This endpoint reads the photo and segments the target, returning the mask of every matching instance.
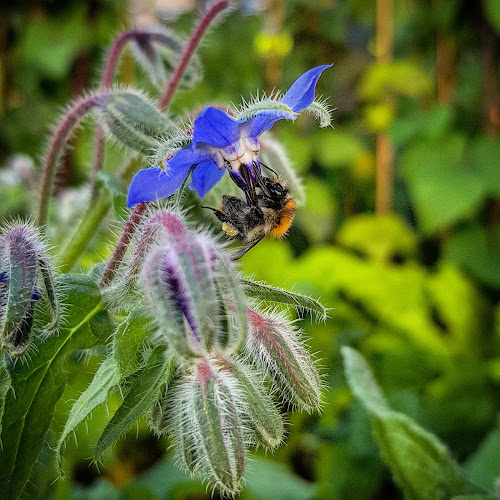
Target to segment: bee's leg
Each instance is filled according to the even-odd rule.
[[[266,197],[271,197],[271,195],[268,190],[264,182],[262,174],[258,165],[254,162],[253,166],[256,179],[256,185],[258,185]],[[265,166],[261,162],[260,165]]]
[[[219,209],[216,209],[211,207],[205,206],[201,206],[201,208],[207,209],[212,211],[219,220],[224,223],[225,222],[229,222],[230,220],[224,212]]]
[[[266,165],[261,162],[260,163],[261,167],[262,166],[273,173],[276,177],[279,177],[276,171],[275,171]]]

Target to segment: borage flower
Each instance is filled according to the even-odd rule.
[[[191,144],[179,150],[168,161],[164,161],[164,168],[156,167],[140,170],[133,179],[128,193],[127,208],[141,202],[149,202],[168,197],[178,190],[191,171],[191,182],[189,187],[197,191],[200,197],[204,197],[222,178],[226,170],[237,185],[248,194],[253,188],[256,179],[261,179],[260,168],[257,156],[260,149],[259,136],[272,127],[275,122],[282,119],[295,120],[298,113],[312,105],[315,97],[315,87],[322,72],[332,65],[322,65],[308,71],[299,77],[280,100],[267,100],[248,107],[241,115],[240,119],[233,119],[220,109],[209,107],[202,111],[195,120]],[[320,105],[310,111],[323,115],[329,112]]]

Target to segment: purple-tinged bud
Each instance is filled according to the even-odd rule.
[[[59,320],[59,302],[53,280],[53,273],[47,257],[45,246],[37,231],[32,226],[20,224],[6,227],[4,232],[0,239],[0,340],[3,348],[8,349],[11,355],[20,355],[28,345],[33,326],[35,303],[43,297],[47,297],[53,319],[46,329],[51,329],[56,326]]]
[[[171,402],[172,427],[178,454],[188,469],[198,473],[220,489],[223,494],[233,495],[240,490],[246,461],[245,445],[247,433],[244,423],[245,407],[244,396],[235,377],[227,370],[221,369],[220,361],[210,356],[199,360],[192,368],[190,373],[186,376],[173,388]]]
[[[298,333],[285,318],[276,314],[266,314],[249,309],[248,313],[251,326],[246,348],[247,352],[261,367],[272,378],[274,386],[296,405],[303,409],[310,411],[319,408],[321,401],[321,381],[313,361],[311,357],[298,338]]]
[[[148,257],[144,269],[143,285],[147,296],[155,313],[160,330],[165,330],[163,325],[175,318],[177,332],[172,340],[167,334],[167,338],[181,355],[190,357],[205,352],[210,352],[215,343],[221,327],[219,299],[215,281],[216,277],[213,260],[215,245],[211,239],[202,234],[187,230],[178,217],[167,212],[160,212],[166,235]],[[146,229],[154,227],[148,225]]]
[[[207,232],[188,229],[180,214],[163,209],[151,213],[137,230],[131,253],[115,282],[106,292],[108,299],[121,309],[136,305],[143,293],[149,301],[159,330],[163,332],[163,338],[175,348],[177,352],[188,358],[217,350],[228,352],[237,352],[244,346],[248,327],[246,312],[246,298],[237,272],[234,265],[215,240]],[[229,299],[234,306],[229,314],[226,306]],[[172,318],[176,318],[173,325],[168,325]]]
[[[144,290],[155,319],[161,338],[174,348],[176,352],[186,358],[196,357],[202,354],[202,347],[200,342],[188,325],[179,304],[185,297],[175,297],[176,291],[171,289],[169,280],[165,280],[164,260],[169,257],[162,248],[155,252],[151,253],[144,267],[143,278]]]
[[[132,252],[126,266],[122,266],[122,274],[117,278],[116,283],[117,292],[120,302],[123,298],[124,294],[130,293],[136,285],[138,279],[149,252],[161,242],[171,239],[178,239],[187,234],[188,229],[186,228],[183,220],[179,214],[164,209],[160,209],[152,213],[144,219],[141,226],[134,233],[138,235],[132,245]]]

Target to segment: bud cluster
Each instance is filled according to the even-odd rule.
[[[42,327],[47,332],[57,327],[60,321],[60,303],[54,280],[54,273],[48,257],[46,247],[37,230],[30,225],[20,223],[5,227],[0,233],[0,337],[1,347],[13,357],[21,355],[29,345],[35,325],[35,305],[41,298],[48,305],[46,309],[50,318],[49,323]]]
[[[176,364],[176,376],[152,405],[149,416],[151,428],[160,435],[167,433],[173,437],[180,462],[192,473],[200,475],[225,494],[234,495],[241,487],[249,445],[275,448],[283,439],[284,423],[273,396],[279,394],[296,406],[310,411],[319,407],[321,383],[313,362],[285,315],[261,312],[247,299],[237,271],[226,250],[207,233],[189,229],[178,212],[161,209],[149,214],[143,221],[132,249],[117,281],[118,285],[110,286],[107,293],[122,305],[145,296],[155,327],[151,342],[165,344]]]

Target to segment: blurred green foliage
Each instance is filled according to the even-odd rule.
[[[317,325],[301,318],[312,348],[321,357],[326,387],[323,414],[290,414],[288,442],[271,457],[258,456],[250,468],[242,499],[341,499],[402,498],[374,440],[368,412],[354,399],[345,381],[340,346],[354,346],[368,359],[392,409],[438,437],[467,472],[467,479],[492,493],[500,473],[499,391],[500,387],[500,160],[498,90],[500,35],[500,3],[496,0],[394,1],[394,61],[377,65],[374,58],[375,4],[357,0],[296,2],[270,2],[284,7],[279,36],[269,39],[272,11],[245,17],[237,8],[211,31],[199,52],[205,69],[203,82],[175,97],[171,110],[179,113],[211,103],[235,103],[259,89],[285,88],[312,65],[334,62],[334,68],[321,78],[318,89],[334,108],[335,130],[318,130],[306,116],[294,124],[281,123],[274,128],[305,185],[307,198],[286,241],[263,241],[241,260],[244,273],[320,298],[332,309],[326,323]],[[37,161],[62,105],[98,81],[102,55],[116,33],[127,25],[128,7],[117,0],[84,2],[8,2],[0,7],[0,146],[0,217],[30,214],[38,172],[11,155],[27,154]],[[142,422],[112,449],[105,451],[101,468],[90,462],[98,437],[121,400],[116,394],[116,405],[94,410],[91,422],[79,426],[74,441],[68,438],[62,467],[70,480],[51,483],[56,476],[53,456],[44,450],[32,475],[33,495],[57,499],[210,498],[204,487],[176,469],[167,442],[153,439]],[[78,196],[90,169],[93,144],[92,123],[85,124],[65,158],[58,197],[51,216],[60,226],[53,240],[62,242],[79,208]],[[55,445],[62,431],[71,404],[88,385],[101,360],[99,350],[91,356],[72,356],[65,368],[70,382],[55,409],[55,420],[46,445]],[[375,216],[375,133],[387,132],[394,147],[395,190],[394,214]],[[85,270],[96,264],[95,252],[106,257],[109,233],[105,227],[79,263]],[[121,82],[135,82],[157,95],[126,56],[120,68]],[[117,195],[109,224],[116,224],[123,207],[122,193],[105,173],[99,182]],[[114,172],[128,154],[113,145],[106,147],[106,172]],[[194,16],[190,12],[172,21],[182,33],[188,33]],[[436,51],[444,49],[450,61],[446,76],[436,63]],[[450,93],[440,94],[441,79],[449,81]],[[495,76],[488,86],[489,71]]]

